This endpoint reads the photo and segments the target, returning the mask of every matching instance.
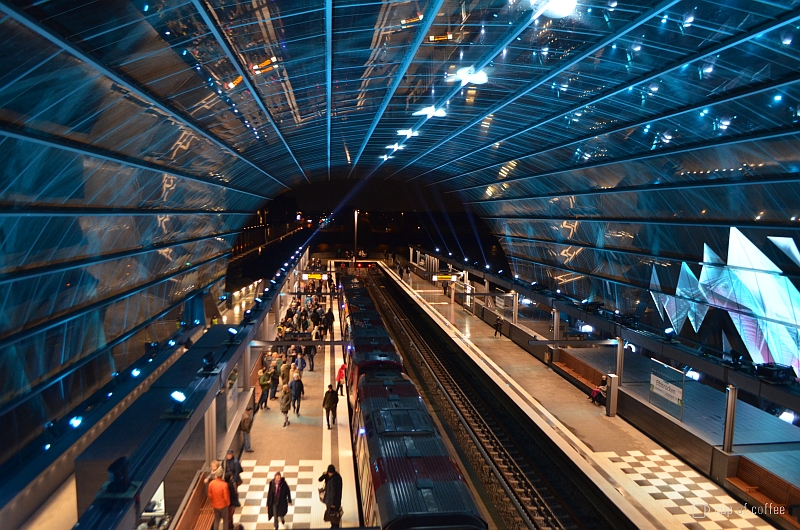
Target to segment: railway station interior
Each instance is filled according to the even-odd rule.
[[[277,528],[489,529],[800,529],[800,1],[780,0],[0,0],[0,501],[0,530],[73,530],[257,530]]]

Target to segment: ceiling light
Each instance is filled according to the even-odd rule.
[[[577,4],[577,0],[551,0],[543,2],[539,0],[531,0],[532,7],[536,10],[541,10],[543,15],[550,18],[563,18],[570,15],[575,9]]]
[[[446,111],[443,109],[436,109],[435,106],[429,106],[413,113],[414,116],[420,116],[425,115],[429,119],[432,117],[442,117],[446,116]]]
[[[454,82],[458,78],[461,82],[461,87],[471,83],[478,85],[488,83],[488,75],[482,70],[476,73],[473,66],[463,68],[458,69],[454,76],[448,76],[446,80],[448,82]]]
[[[78,428],[82,422],[82,417],[80,416],[75,416],[69,420],[69,425],[73,427],[74,428]]]
[[[402,136],[406,136],[408,138],[415,137],[419,135],[419,133],[410,129],[403,129],[397,131],[397,134]]]
[[[400,145],[397,143],[395,143],[395,144],[387,146],[386,147],[387,149],[400,150],[404,149],[404,146]]]

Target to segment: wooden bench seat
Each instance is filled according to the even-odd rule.
[[[774,513],[773,517],[788,524],[789,528],[800,528],[800,521],[798,517],[800,513],[800,489],[781,478],[744,457],[739,457],[739,461],[736,476],[726,478],[727,485],[739,490],[763,507],[767,507]],[[784,513],[775,513],[781,511],[782,508]],[[790,513],[794,511],[794,516]]]

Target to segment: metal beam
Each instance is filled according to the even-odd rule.
[[[12,206],[4,206],[0,213],[0,217],[37,217],[41,216],[56,217],[95,216],[139,216],[172,215],[240,215],[250,216],[255,212],[249,211],[236,211],[228,210],[224,211],[193,209],[188,209],[128,208],[110,208],[76,207],[52,208],[29,206],[18,207]]]
[[[800,134],[800,126],[796,125],[791,127],[774,130],[742,135],[726,138],[722,138],[665,149],[648,151],[644,153],[636,154],[614,159],[600,161],[590,164],[576,165],[536,174],[508,179],[501,181],[468,186],[445,191],[444,193],[452,193],[480,188],[488,185],[513,182],[559,174],[567,172],[590,169],[634,161],[644,160],[652,158],[665,157],[713,147],[726,146],[749,142],[773,139]]]
[[[784,88],[800,81],[800,74],[794,74],[777,80],[770,81],[747,87],[714,97],[702,100],[694,104],[688,105],[656,115],[645,117],[636,121],[626,123],[598,133],[588,134],[578,138],[543,148],[533,152],[462,173],[458,175],[449,177],[427,184],[427,186],[438,184],[506,164],[511,160],[518,161],[536,156],[600,137],[616,133],[668,119],[692,112],[696,112],[703,108],[735,101],[768,91]],[[421,176],[441,167],[441,165],[420,175]]]
[[[389,177],[393,176],[459,135],[481,123],[489,116],[501,110],[515,101],[547,83],[563,73],[596,53],[647,22],[654,17],[677,4],[681,0],[665,0],[634,19],[619,30],[612,33],[593,45],[566,61],[561,61],[547,74],[519,90],[493,106],[480,117],[464,125],[415,158]],[[417,175],[404,182],[408,182],[422,175]]]
[[[230,256],[232,252],[224,252],[216,256],[194,264],[158,278],[136,286],[112,296],[97,301],[27,328],[9,334],[0,339],[0,349],[10,346],[35,334],[43,332],[97,310],[171,279],[192,271],[217,260]]]
[[[130,167],[164,174],[205,184],[235,191],[253,196],[265,200],[272,200],[270,197],[252,192],[241,188],[181,171],[177,171],[173,168],[142,160],[63,137],[55,137],[37,130],[18,126],[5,122],[0,122],[0,135],[11,138],[94,158]]]
[[[331,122],[332,100],[332,66],[333,52],[332,48],[333,32],[332,24],[333,20],[333,0],[325,0],[326,41],[326,109],[327,143],[327,162],[328,180],[331,181]]]
[[[287,189],[291,189],[273,176],[245,157],[234,148],[225,144],[208,131],[198,122],[185,112],[163,102],[157,95],[125,75],[118,73],[83,51],[30,16],[7,0],[0,0],[0,9],[19,24],[67,52],[88,65],[92,67],[111,80],[150,104],[171,118],[196,132],[218,147],[228,152]]]
[[[216,233],[204,236],[139,247],[134,249],[111,253],[92,256],[65,262],[58,262],[35,267],[22,269],[17,271],[13,269],[4,273],[0,273],[0,285],[25,279],[29,279],[56,272],[62,272],[95,265],[106,262],[133,257],[140,255],[215,238],[223,238],[230,235],[238,235],[242,230],[235,230],[226,232]]]
[[[800,173],[790,173],[779,176],[771,176],[764,178],[746,178],[702,180],[692,180],[662,184],[649,184],[636,186],[594,189],[586,189],[578,191],[566,190],[562,193],[558,193],[530,196],[523,196],[512,198],[501,198],[472,201],[465,201],[465,204],[481,204],[533,200],[558,198],[568,196],[589,196],[636,192],[640,193],[651,192],[657,192],[698,188],[734,187],[739,186],[781,184],[796,182],[800,181]]]
[[[448,161],[419,175],[420,176],[484,150],[497,143],[509,140],[586,107],[591,106],[626,91],[629,87],[645,83],[674,71],[686,65],[739,45],[760,34],[797,22],[800,18],[796,11],[792,11],[774,20],[763,23],[742,34],[683,58],[671,64],[643,75],[628,82],[619,85],[603,94],[585,101],[566,110],[557,112],[542,120],[503,137],[492,141],[481,147],[471,150],[466,154]],[[598,135],[605,134],[599,131]]]
[[[249,342],[250,345],[256,347],[279,346],[294,346],[292,345],[309,346],[343,346],[352,344],[352,341],[339,340],[329,341],[325,340],[315,341],[308,340],[290,341],[268,341],[254,340]]]
[[[411,42],[402,60],[397,69],[391,84],[388,88],[380,105],[365,136],[361,146],[356,156],[348,178],[352,174],[370,139],[387,108],[397,89],[405,76],[407,70],[417,53],[445,0],[433,0],[424,14],[422,24],[418,26]],[[333,0],[326,0],[329,3]]]
[[[762,229],[787,229],[796,230],[799,225],[795,222],[778,223],[765,221],[745,220],[723,220],[717,221],[700,219],[694,220],[676,218],[660,219],[662,220],[635,218],[594,217],[576,216],[572,217],[558,216],[496,216],[480,215],[481,219],[508,221],[508,220],[533,221],[581,222],[616,223],[630,225],[649,225],[698,226],[727,229],[733,226],[740,227]]]
[[[608,346],[617,345],[618,341],[614,339],[604,340],[582,340],[578,339],[574,340],[548,340],[542,341],[533,339],[526,342],[530,345],[542,345],[567,346],[585,345],[586,346],[600,346],[604,345]]]
[[[496,44],[493,48],[487,51],[473,66],[475,71],[479,71],[489,64],[494,58],[515,41],[517,37],[522,34],[535,19],[541,14],[542,10],[532,11],[530,15],[526,15],[521,23],[513,27],[509,30],[505,32],[500,43]],[[434,106],[437,110],[445,106],[447,102],[458,94],[463,87],[457,83]],[[427,122],[428,118],[422,116],[412,128],[415,132]],[[382,164],[381,161],[367,176],[367,178],[373,174]],[[405,138],[398,142],[402,147],[409,139]]]
[[[194,6],[226,55],[231,64],[243,81],[242,81],[251,93],[255,102],[264,114],[288,153],[297,166],[301,173],[308,183],[311,183],[304,171],[279,129],[268,109],[267,109],[250,77],[250,72],[243,68],[228,42],[220,31],[217,22],[212,18],[208,8],[203,0],[191,0]]]

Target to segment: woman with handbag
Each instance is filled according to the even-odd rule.
[[[343,512],[341,505],[342,491],[342,479],[340,474],[336,471],[335,466],[331,464],[327,469],[327,473],[319,478],[325,482],[323,501],[326,506],[326,511],[323,519],[331,523],[331,528],[336,528],[340,527],[341,519]]]

